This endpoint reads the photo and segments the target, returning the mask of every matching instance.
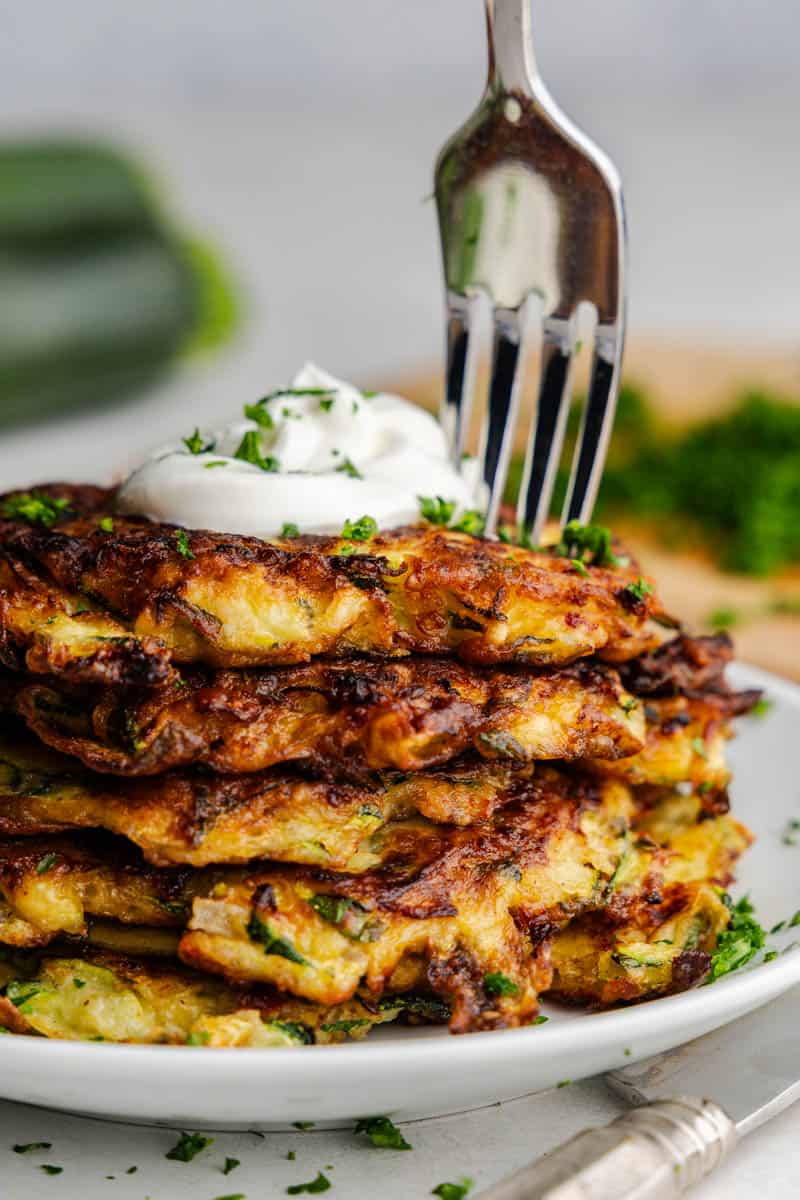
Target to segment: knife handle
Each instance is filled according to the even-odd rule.
[[[585,1130],[538,1161],[527,1166],[480,1194],[475,1200],[675,1200],[714,1169],[731,1151],[737,1142],[736,1127],[720,1107],[711,1101],[683,1097],[658,1101],[631,1110],[604,1127]]]

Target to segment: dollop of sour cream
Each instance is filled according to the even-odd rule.
[[[215,431],[199,431],[184,441],[158,450],[124,482],[118,497],[119,510],[186,527],[262,537],[279,536],[289,525],[304,533],[339,533],[345,521],[369,515],[383,528],[420,520],[419,496],[440,497],[455,504],[454,517],[476,506],[476,462],[468,460],[460,470],[451,462],[443,429],[429,413],[394,394],[366,393],[307,363],[287,386],[247,409],[247,417]]]

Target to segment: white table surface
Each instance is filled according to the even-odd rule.
[[[601,1081],[595,1080],[469,1113],[403,1125],[403,1132],[414,1149],[410,1152],[379,1150],[347,1130],[248,1134],[215,1134],[213,1144],[188,1164],[167,1160],[164,1155],[175,1144],[177,1132],[161,1128],[128,1126],[62,1115],[0,1102],[0,1195],[3,1200],[199,1200],[239,1199],[270,1200],[286,1195],[286,1186],[312,1180],[321,1169],[331,1181],[330,1200],[423,1200],[439,1182],[470,1177],[476,1182],[473,1194],[589,1125],[605,1122],[621,1111],[621,1104],[608,1093]],[[759,1196],[768,1185],[770,1200],[795,1200],[800,1193],[800,1108],[794,1108],[755,1133],[739,1147],[733,1159],[692,1193],[699,1200],[741,1200]],[[21,1155],[13,1153],[12,1145],[48,1140],[52,1149]],[[221,1170],[226,1157],[239,1158],[241,1165],[225,1177]],[[64,1167],[61,1174],[51,1177],[40,1170],[43,1163]],[[291,1149],[297,1155],[293,1162],[286,1158]]]

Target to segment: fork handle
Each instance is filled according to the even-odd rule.
[[[518,90],[528,93],[538,76],[533,47],[531,27],[531,0],[485,0],[489,59],[488,86],[498,88],[503,91]]]
[[[735,1126],[722,1109],[713,1102],[686,1097],[649,1103],[626,1113],[604,1127],[586,1130],[543,1158],[481,1193],[475,1200],[676,1200],[718,1166],[738,1141]]]

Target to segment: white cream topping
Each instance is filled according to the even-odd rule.
[[[455,517],[476,505],[476,462],[468,461],[460,472],[450,460],[444,434],[438,422],[426,411],[393,394],[367,394],[307,363],[287,387],[257,405],[262,420],[242,419],[214,432],[199,432],[200,453],[194,453],[183,443],[162,447],[127,478],[117,501],[122,512],[142,514],[158,522],[263,537],[278,536],[286,524],[296,526],[301,533],[340,533],[344,522],[369,514],[382,529],[419,520],[419,496],[440,497],[455,504]],[[248,449],[262,464],[241,459]]]

